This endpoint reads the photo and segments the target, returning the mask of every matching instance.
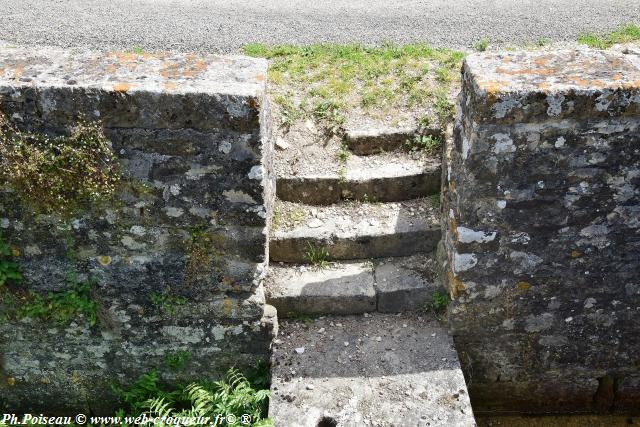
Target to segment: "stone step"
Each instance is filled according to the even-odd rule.
[[[460,363],[451,338],[444,327],[431,317],[414,314],[394,315],[374,313],[364,316],[327,317],[316,319],[311,322],[298,320],[280,322],[279,338],[275,340],[272,359],[272,379],[269,415],[277,426],[315,427],[320,426],[413,426],[472,427],[476,425]]]
[[[445,138],[445,134],[442,128],[434,126],[425,128],[420,128],[415,126],[393,127],[379,126],[381,127],[370,126],[362,128],[355,128],[347,129],[345,133],[345,141],[349,149],[357,155],[370,155],[385,152],[393,151],[405,146],[416,134],[429,135],[441,139]]]
[[[383,202],[408,200],[426,196],[439,192],[441,175],[440,160],[429,158],[413,158],[410,153],[399,152],[391,158],[387,155],[379,159],[375,156],[351,156],[339,167],[317,172],[278,175],[276,186],[277,196],[282,200],[315,205],[324,205],[336,203],[345,200],[369,200]]]
[[[393,203],[360,203],[354,202],[328,206],[316,207],[280,201],[275,202],[276,222],[272,227],[269,245],[271,261],[299,263],[313,262],[310,252],[324,252],[324,260],[337,260],[379,258],[391,256],[405,256],[420,252],[429,252],[433,250],[440,239],[439,208],[435,207],[431,198],[425,198]]]
[[[332,263],[322,268],[299,265],[283,265],[271,264],[265,289],[267,302],[277,308],[279,318],[293,317],[301,315],[352,314],[376,311],[383,312],[400,312],[424,309],[426,304],[432,301],[433,293],[440,288],[435,276],[436,262],[433,254],[398,258],[390,258],[363,262],[359,261],[353,262]]]

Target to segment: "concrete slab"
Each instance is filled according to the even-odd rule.
[[[441,233],[435,209],[431,208],[428,200],[422,199],[398,203],[387,203],[355,205],[344,207],[323,207],[314,208],[317,212],[314,217],[304,216],[302,221],[291,226],[273,230],[270,240],[270,260],[275,261],[302,263],[308,262],[307,253],[310,247],[326,249],[331,260],[363,259],[410,255],[420,252],[431,252],[440,240]],[[302,212],[310,210],[308,206],[301,205],[297,208]]]
[[[362,200],[366,198],[382,202],[408,200],[422,197],[437,193],[440,187],[440,161],[432,159],[426,160],[415,160],[407,153],[398,153],[397,159],[391,161],[377,162],[368,155],[366,160],[352,155],[346,162],[342,169],[343,173],[333,171],[322,174],[288,175],[277,176],[277,196],[282,200],[304,203],[314,205],[325,205],[339,202],[343,200]]]
[[[333,263],[323,269],[319,269],[303,265],[271,265],[266,284],[266,296],[268,303],[277,308],[279,317],[284,318],[297,315],[336,314],[354,314],[374,311],[394,313],[424,309],[425,305],[431,301],[433,294],[439,287],[436,277],[435,254],[423,254],[409,257],[384,259],[374,262],[353,262]]]
[[[281,325],[279,339],[275,340],[272,370],[272,394],[269,412],[276,425],[309,427],[326,426],[426,426],[469,427],[476,426],[464,379],[452,340],[443,327],[433,319],[411,315],[370,314],[366,316],[333,317],[317,319],[309,325],[299,321],[284,321]]]
[[[423,309],[432,299],[433,293],[441,287],[436,279],[436,261],[434,256],[422,255],[400,258],[393,258],[381,261],[376,265],[374,271],[377,300],[377,311],[382,312],[399,312]]]
[[[323,269],[312,268],[305,266],[283,266],[271,265],[266,285],[267,301],[277,309],[279,317],[289,317],[301,314],[348,314],[375,311],[376,307],[376,298],[372,263],[345,263],[331,265]]]
[[[346,129],[345,136],[346,143],[350,150],[359,155],[369,155],[384,152],[392,151],[402,147],[418,133],[444,139],[444,133],[442,128],[435,126],[423,128],[416,125],[412,126],[395,127],[383,126],[370,126],[363,128]]]

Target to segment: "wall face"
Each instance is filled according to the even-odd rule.
[[[586,50],[578,51],[473,55],[465,61],[454,144],[447,147],[443,172],[444,213],[443,224],[448,286],[454,299],[449,318],[476,411],[500,411],[637,410],[640,396],[640,57]]]
[[[122,166],[122,178],[115,199],[101,205],[87,206],[67,221],[54,216],[36,215],[23,207],[6,187],[0,194],[0,226],[5,239],[16,249],[25,280],[21,287],[44,293],[66,290],[65,275],[72,269],[81,277],[98,281],[91,294],[98,305],[98,322],[92,328],[81,318],[66,324],[27,318],[0,322],[0,408],[4,410],[82,410],[109,411],[114,403],[108,384],[114,381],[130,381],[151,369],[157,369],[166,380],[216,377],[231,365],[244,366],[268,356],[275,325],[274,315],[264,303],[262,280],[267,262],[266,227],[274,185],[271,171],[269,113],[265,95],[266,61],[240,57],[130,54],[8,49],[0,52],[0,110],[22,129],[63,134],[82,117],[101,123]],[[166,365],[167,355],[182,350],[189,354],[185,367],[171,371]]]

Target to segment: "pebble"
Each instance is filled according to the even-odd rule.
[[[276,147],[282,150],[285,150],[289,148],[290,146],[290,144],[280,137],[278,137],[275,143]]]
[[[311,384],[307,384],[306,387],[307,390],[314,390],[314,386]]]
[[[305,351],[305,347],[298,347],[300,348],[295,348],[296,353],[299,354],[303,354]]]
[[[345,347],[349,346],[349,342],[346,342],[345,340],[344,345]]]
[[[313,228],[317,228],[321,227],[324,223],[323,221],[317,218],[313,218],[308,224],[308,227]]]

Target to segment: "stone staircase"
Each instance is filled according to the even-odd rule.
[[[271,266],[266,288],[268,303],[276,307],[280,318],[304,315],[337,314],[355,314],[374,311],[399,312],[418,309],[428,302],[436,289],[434,251],[440,238],[439,210],[437,200],[440,182],[440,163],[438,159],[415,155],[397,148],[391,161],[387,150],[391,145],[390,141],[411,137],[400,132],[380,134],[378,139],[362,131],[354,134],[367,136],[361,140],[347,136],[346,141],[358,140],[353,145],[359,154],[350,154],[347,160],[324,174],[277,176],[275,210],[289,217],[295,214],[296,222],[283,226],[275,225],[271,231],[269,247]],[[385,157],[379,160],[381,150]]]
[[[464,379],[451,337],[432,311],[425,310],[439,286],[435,249],[440,239],[439,208],[440,160],[402,150],[403,143],[413,135],[414,129],[378,129],[347,132],[345,146],[351,153],[321,172],[278,174],[274,218],[270,233],[270,268],[265,289],[267,302],[276,307],[281,323],[272,361],[272,396],[269,413],[277,426],[394,426],[398,425],[441,426],[475,426]]]

